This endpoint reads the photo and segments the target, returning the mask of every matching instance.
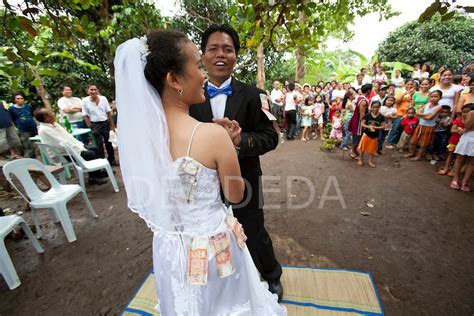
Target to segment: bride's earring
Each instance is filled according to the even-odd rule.
[[[178,92],[181,97],[183,93],[183,91],[182,87],[181,89],[178,89]]]

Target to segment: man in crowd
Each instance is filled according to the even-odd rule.
[[[362,67],[360,72],[363,77],[362,84],[362,85],[367,84],[372,82],[372,80],[370,76],[370,75],[367,74],[367,69],[366,67]]]
[[[341,100],[344,98],[346,92],[343,88],[343,83],[341,82],[339,82],[336,87],[336,88],[332,90],[331,99],[331,101],[337,100],[335,99],[338,98]]]
[[[67,85],[63,85],[61,88],[61,92],[63,96],[58,101],[58,105],[60,112],[61,117],[67,117],[68,121],[70,122],[72,127],[76,129],[83,128],[87,127],[84,121],[82,110],[82,105],[83,103],[81,99],[77,97],[73,97],[73,91],[71,86]],[[83,134],[78,137],[86,146],[89,142],[89,134]]]
[[[104,145],[105,145],[107,152],[107,158],[112,166],[117,166],[115,159],[114,149],[109,141],[109,135],[110,131],[115,131],[115,126],[112,115],[112,111],[109,105],[109,103],[106,97],[99,95],[99,90],[96,84],[90,84],[88,88],[88,97],[83,98],[83,115],[87,126],[91,128],[94,139],[99,150],[98,154],[100,158],[105,158]]]
[[[33,117],[33,107],[29,104],[25,104],[24,96],[20,93],[16,93],[13,98],[14,104],[9,108],[9,112],[14,123],[19,132],[19,135],[24,148],[24,157],[31,158],[36,158],[36,155],[34,146],[29,137],[37,136],[37,126],[35,121]]]
[[[270,291],[277,294],[281,301],[283,290],[280,281],[282,269],[275,256],[271,239],[264,226],[262,174],[260,165],[259,156],[274,149],[278,143],[278,135],[271,122],[262,110],[261,94],[265,95],[265,91],[239,81],[232,76],[237,59],[237,54],[240,47],[238,33],[228,25],[211,25],[203,34],[201,43],[202,61],[208,72],[209,81],[206,85],[206,101],[202,104],[190,106],[190,115],[202,122],[215,122],[219,124],[237,124],[236,128],[242,128],[241,133],[233,139],[237,152],[242,176],[248,184],[242,204],[233,206],[234,215],[243,226],[247,238],[247,245],[254,262],[263,279],[268,282]]]
[[[66,156],[66,152],[61,143],[67,144],[87,161],[97,159],[99,150],[96,146],[88,145],[86,148],[83,143],[78,140],[70,134],[60,125],[55,122],[55,115],[51,110],[44,108],[40,108],[35,111],[34,115],[39,124],[38,132],[42,143],[48,145],[55,147]],[[89,173],[89,184],[95,184],[100,185],[108,182],[107,180],[102,178],[102,174],[101,171],[94,171]]]
[[[278,123],[281,123],[282,113],[283,100],[284,96],[283,93],[280,88],[280,82],[278,81],[274,81],[273,84],[273,88],[271,92],[271,101],[272,105],[271,110],[272,114],[277,118]]]
[[[357,73],[356,79],[352,85],[352,86],[356,91],[360,89],[362,87],[363,83],[364,75],[360,73],[358,75]]]
[[[384,100],[387,95],[388,86],[383,84],[379,86],[378,94],[372,97],[370,100],[372,102],[378,101],[383,105]]]
[[[13,124],[11,116],[8,110],[6,110],[2,102],[0,102],[0,154],[2,154],[9,150],[10,156],[9,158],[16,158],[19,156],[16,150],[16,147],[20,147],[21,143]]]

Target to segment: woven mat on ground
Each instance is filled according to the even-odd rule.
[[[339,269],[325,269],[302,267],[283,267],[282,283],[284,288],[284,298],[282,303],[288,308],[288,315],[324,315],[383,315],[383,310],[373,281],[369,273]],[[151,272],[133,296],[121,314],[127,316],[142,315],[160,315],[154,309],[157,303],[157,299],[154,275]]]

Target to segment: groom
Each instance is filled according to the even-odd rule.
[[[200,121],[205,122],[215,122],[219,124],[231,124],[231,128],[241,128],[241,133],[233,139],[238,155],[242,177],[248,182],[243,202],[232,207],[235,216],[243,226],[247,238],[247,244],[253,260],[263,279],[268,282],[270,291],[278,295],[280,301],[284,293],[280,281],[282,269],[275,257],[271,239],[264,226],[263,199],[263,194],[261,177],[262,173],[260,165],[259,156],[276,148],[278,141],[278,134],[274,129],[271,122],[261,109],[262,105],[259,94],[265,95],[265,91],[241,82],[231,76],[236,63],[238,51],[240,47],[238,35],[234,29],[226,24],[223,25],[211,25],[204,33],[201,40],[202,60],[208,72],[209,81],[206,85],[206,101],[202,104],[192,105],[190,109],[190,115]]]

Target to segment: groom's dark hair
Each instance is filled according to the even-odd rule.
[[[232,39],[236,55],[237,55],[240,48],[239,36],[237,32],[228,24],[216,25],[218,24],[213,24],[207,28],[204,32],[202,36],[201,43],[201,49],[202,53],[204,53],[208,40],[210,36],[211,35],[216,32],[220,32],[228,34],[231,38]]]

